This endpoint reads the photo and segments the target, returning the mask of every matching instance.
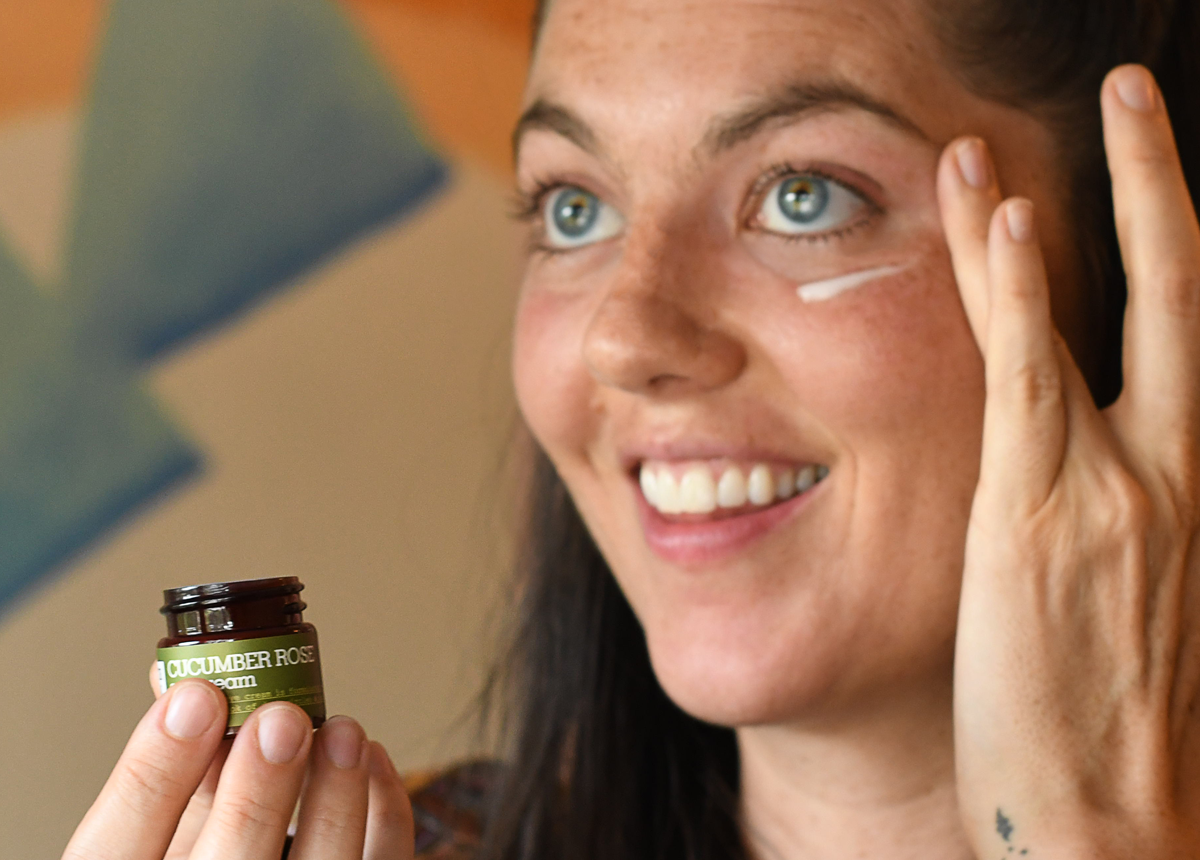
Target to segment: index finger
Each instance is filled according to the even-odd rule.
[[[1163,100],[1150,72],[1141,66],[1129,65],[1112,70],[1102,88],[1105,144],[1112,181],[1116,224],[1128,285],[1123,358],[1125,387],[1112,413],[1120,436],[1148,455],[1162,442],[1164,430],[1190,448],[1197,431],[1195,391],[1200,383],[1200,228],[1186,183]]]
[[[175,685],[154,703],[139,723],[102,791],[69,842],[62,860],[82,860],[103,857],[113,860],[160,860],[167,849],[184,808],[201,781],[224,734],[226,718],[226,698],[216,687],[204,681],[188,680]]]
[[[937,176],[937,193],[942,220],[956,281],[968,319],[980,350],[986,352],[987,344],[989,292],[988,239],[992,217],[1001,201],[1001,193],[987,145],[980,137],[966,137],[955,140],[945,148],[939,160]]]

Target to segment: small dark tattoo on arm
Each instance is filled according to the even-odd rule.
[[[1028,848],[1022,848],[1018,851],[1016,846],[1012,841],[1012,836],[1015,830],[1015,827],[1010,818],[1006,816],[1000,808],[997,808],[996,815],[996,831],[1007,845],[1007,852],[1009,855],[1028,856]]]
[[[1014,828],[1009,818],[998,808],[996,812],[996,830],[1005,842],[1010,842],[1012,833]]]

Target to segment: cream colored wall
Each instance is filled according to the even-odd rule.
[[[447,761],[471,750],[470,734],[452,726],[477,686],[489,650],[483,634],[507,553],[503,511],[511,509],[511,491],[502,478],[503,453],[515,415],[508,381],[508,330],[516,279],[516,240],[506,214],[505,186],[493,174],[459,163],[451,189],[417,215],[359,242],[235,324],[188,346],[152,371],[147,381],[205,453],[205,473],[160,499],[0,618],[0,680],[9,716],[0,738],[0,857],[56,857],[115,761],[128,732],[152,699],[145,676],[164,623],[157,612],[164,587],[215,580],[295,574],[306,583],[309,612],[321,635],[328,702],[333,712],[352,714],[389,747],[401,768]],[[0,160],[13,177],[39,171],[54,188],[69,154],[70,116],[45,118],[42,146],[0,139]],[[56,217],[50,212],[42,230],[18,238],[30,263],[52,259]],[[21,207],[19,182],[0,176],[0,221]]]

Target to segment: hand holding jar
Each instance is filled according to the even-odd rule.
[[[221,858],[231,860],[277,860],[284,850],[297,799],[301,804],[289,859],[404,860],[413,856],[413,817],[402,782],[381,744],[369,741],[357,721],[341,716],[325,721],[314,629],[300,618],[299,582],[289,579],[196,586],[166,592],[169,637],[163,640],[150,679],[158,699],[139,723],[109,779],[66,849],[64,860],[101,857],[123,860],[181,860],[187,858]]]

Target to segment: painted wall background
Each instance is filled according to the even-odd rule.
[[[505,455],[515,417],[508,380],[508,328],[517,277],[516,238],[507,217],[508,133],[516,114],[528,48],[529,0],[0,0],[0,682],[12,714],[0,736],[0,856],[56,856],[98,789],[150,697],[145,675],[163,625],[157,610],[164,587],[220,579],[295,574],[307,582],[308,616],[321,630],[330,707],[357,716],[405,768],[469,755],[476,745],[464,715],[489,657],[489,633],[509,551],[507,518],[515,490]]]

